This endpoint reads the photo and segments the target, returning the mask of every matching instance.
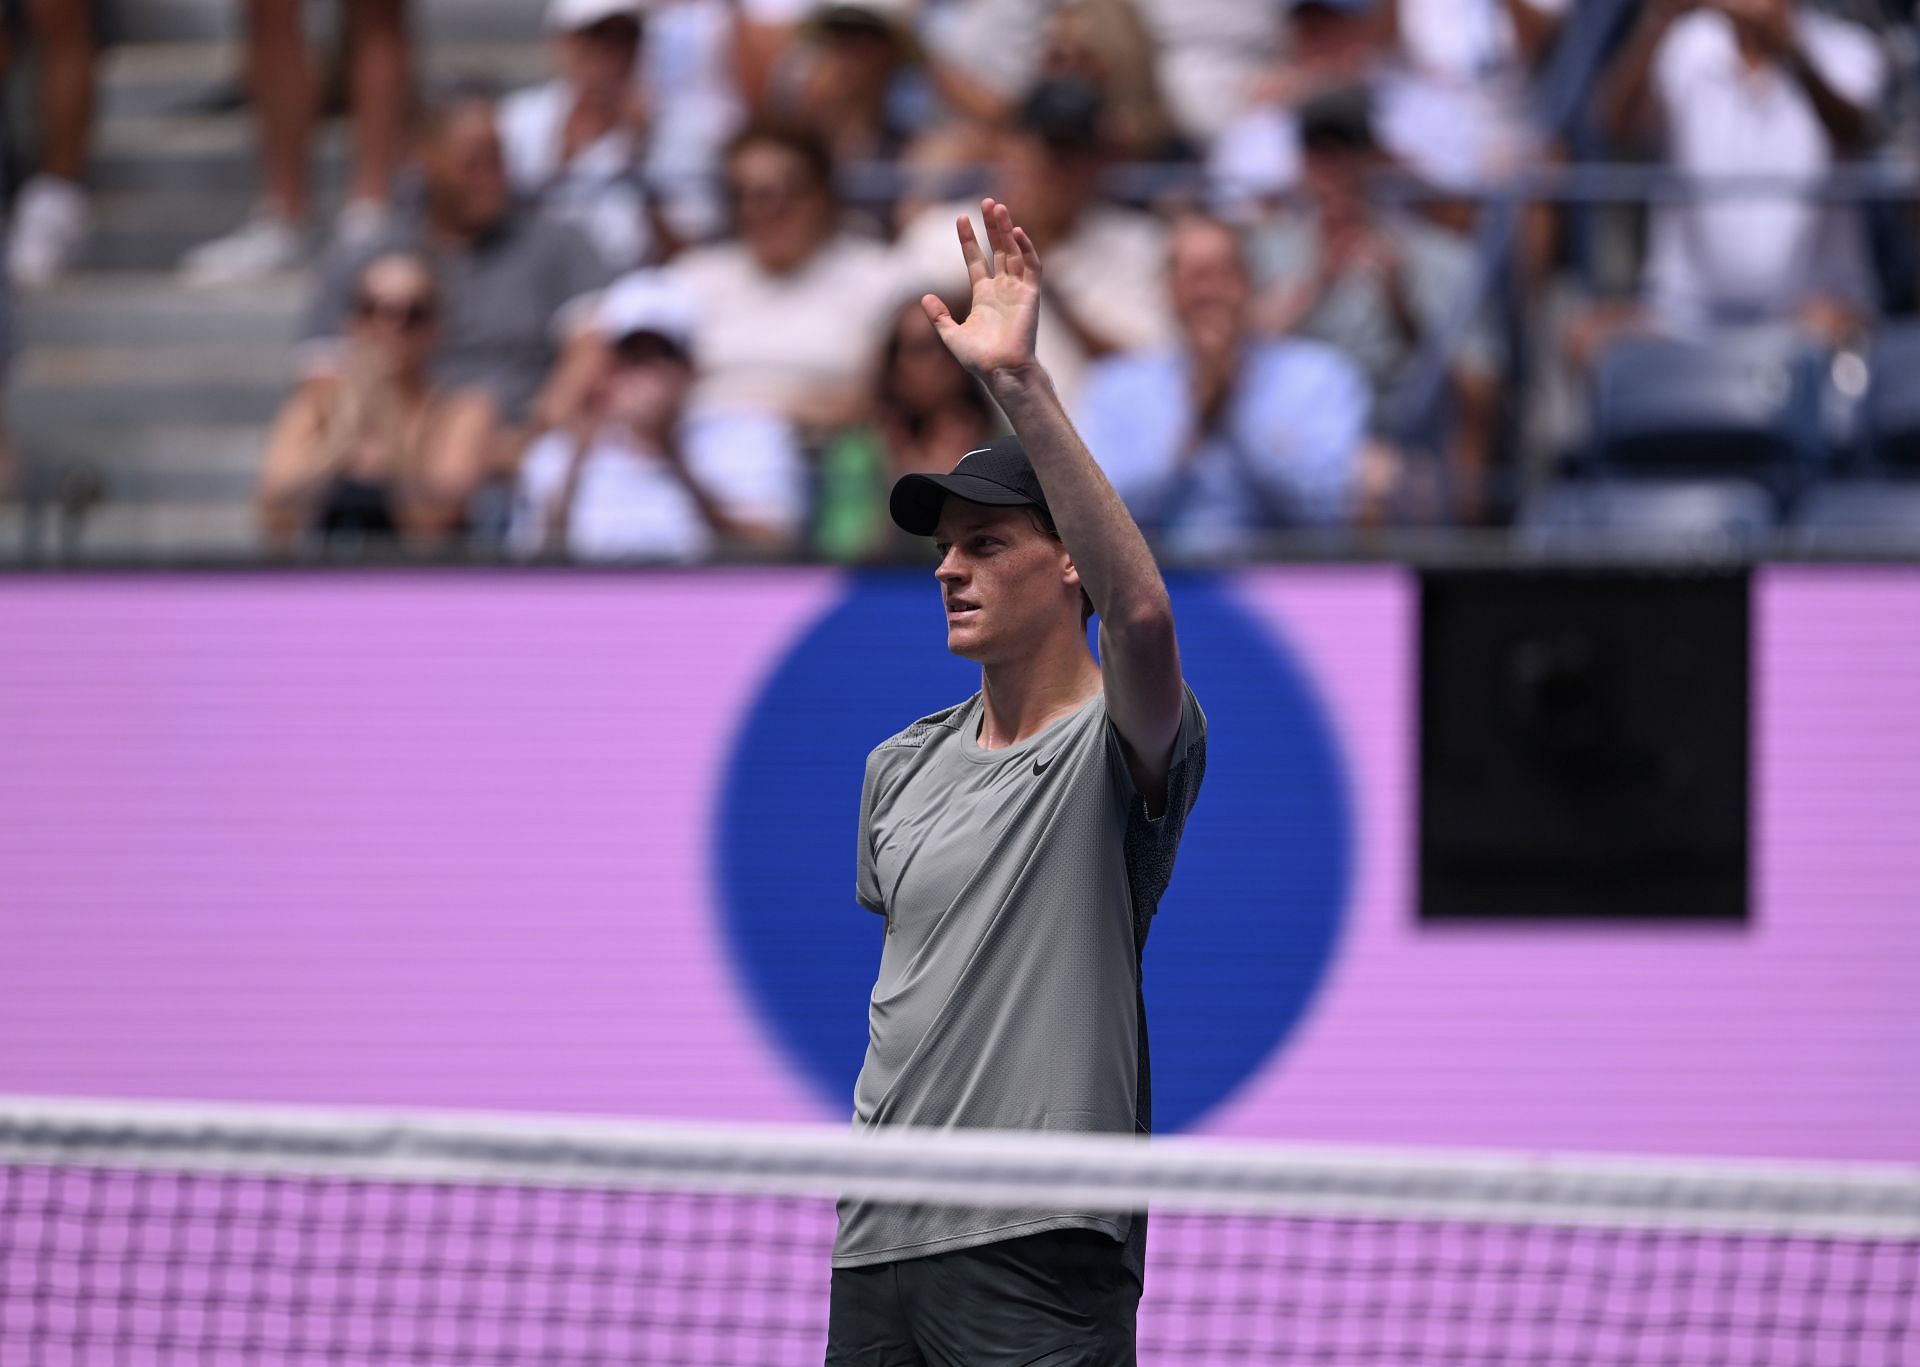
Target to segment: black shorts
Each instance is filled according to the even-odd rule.
[[[1134,1367],[1136,1313],[1142,1287],[1123,1261],[1123,1245],[1095,1230],[1065,1229],[990,1243],[959,1251],[833,1271],[826,1367]]]

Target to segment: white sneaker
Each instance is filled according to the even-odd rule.
[[[58,178],[42,175],[30,178],[23,186],[17,201],[14,227],[8,245],[7,270],[13,282],[24,289],[48,285],[71,264],[87,234],[91,217],[86,193],[78,184]]]
[[[198,287],[216,287],[248,283],[302,266],[305,258],[304,233],[296,226],[265,210],[256,212],[240,228],[227,235],[193,248],[183,257],[179,271],[186,285]]]

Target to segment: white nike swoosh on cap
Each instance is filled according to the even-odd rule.
[[[962,460],[976,454],[984,454],[991,450],[991,448],[979,448],[979,449],[967,452],[963,455]]]

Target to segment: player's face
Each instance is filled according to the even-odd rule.
[[[949,649],[958,656],[989,665],[1020,658],[1062,625],[1063,617],[1079,620],[1079,587],[1062,543],[1043,533],[1025,508],[993,508],[948,497],[933,538],[942,558],[936,570],[946,616]]]

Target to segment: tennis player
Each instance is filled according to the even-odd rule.
[[[887,920],[882,960],[870,1004],[870,1045],[856,1087],[855,1128],[895,1125],[1136,1134],[1150,1130],[1150,1092],[1140,953],[1203,774],[1207,723],[1182,675],[1168,593],[1142,535],[1074,430],[1035,353],[1042,263],[1004,205],[985,200],[986,251],[964,216],[957,227],[973,300],[963,325],[931,294],[922,303],[947,348],[991,389],[1015,433],[965,455],[948,475],[906,475],[891,491],[891,515],[907,532],[934,538],[949,650],[982,665],[981,689],[964,702],[918,720],[869,754],[861,799],[857,899]],[[1143,1283],[1145,1216],[1073,1209],[976,1209],[843,1200],[833,1259],[828,1365],[1113,1367],[1135,1363],[1135,1315]],[[1099,614],[1099,661],[1087,649],[1087,616]]]

